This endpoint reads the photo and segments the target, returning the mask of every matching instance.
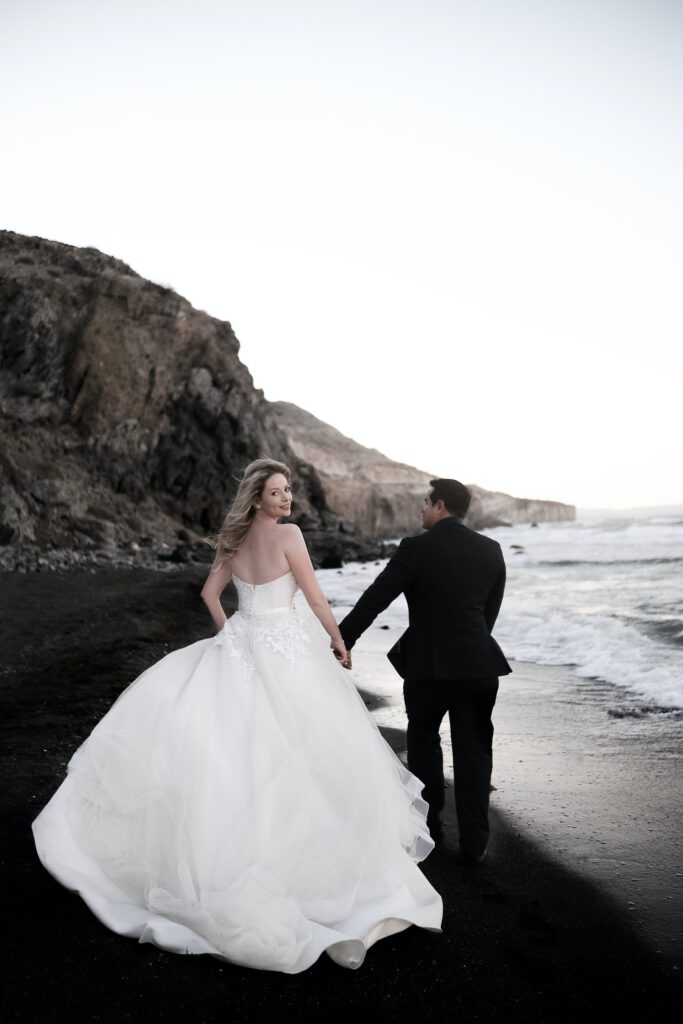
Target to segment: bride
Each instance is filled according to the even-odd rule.
[[[420,782],[404,768],[380,735],[345,669],[350,660],[335,620],[318,583],[300,529],[277,521],[291,510],[290,470],[281,463],[261,458],[248,466],[215,543],[218,555],[201,593],[219,633],[165,656],[128,687],[73,756],[66,779],[32,825],[41,862],[65,886],[79,893],[99,919],[112,930],[178,953],[206,954],[249,967],[297,974],[312,965],[324,951],[343,967],[358,968],[371,944],[412,924],[440,931],[442,900],[416,865],[432,850]],[[218,597],[232,578],[240,598],[238,612],[227,620]],[[295,607],[299,590],[319,621]]]

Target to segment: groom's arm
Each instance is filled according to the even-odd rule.
[[[502,603],[505,588],[506,578],[506,567],[501,550],[499,553],[499,568],[497,577],[486,599],[485,604],[484,613],[489,632],[492,632],[496,620]]]
[[[342,621],[339,627],[347,649],[351,649],[357,640],[380,613],[409,585],[412,575],[409,542],[411,538],[405,538],[400,544],[398,549],[382,572],[361,596],[353,609]]]

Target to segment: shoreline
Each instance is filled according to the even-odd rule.
[[[510,708],[507,724],[497,720],[498,736],[508,735],[510,749],[496,761],[491,860],[476,870],[461,866],[455,854],[455,831],[447,814],[445,846],[429,855],[422,869],[444,898],[444,932],[439,936],[414,928],[376,944],[359,972],[344,972],[325,957],[299,977],[237,968],[206,957],[178,957],[108,932],[76,896],[59,886],[40,865],[30,836],[30,823],[60,782],[70,755],[121,691],[142,670],[169,650],[212,633],[198,595],[205,572],[190,567],[172,574],[147,571],[7,576],[1,578],[5,657],[1,676],[3,764],[7,781],[1,797],[4,826],[0,847],[7,878],[3,893],[6,914],[13,923],[5,957],[4,1020],[54,1022],[71,1020],[136,1021],[144,1018],[224,1020],[228,1007],[231,1020],[347,1020],[351,1014],[396,1017],[411,1009],[439,1020],[538,1022],[572,1021],[599,1012],[604,1018],[674,1008],[681,996],[673,961],[658,955],[602,881],[593,881],[556,856],[529,814],[525,823],[511,813],[511,792],[531,792],[504,772],[525,725],[524,707],[537,707],[539,697],[530,677],[528,704]],[[377,627],[365,635],[378,652],[366,656],[358,644],[356,681],[367,693],[373,660],[386,662],[388,632]],[[380,677],[375,677],[375,718],[395,713]],[[393,747],[402,750],[406,742],[400,724],[386,723],[382,729]],[[499,697],[499,711],[509,712]]]
[[[512,675],[502,678],[494,713],[494,760],[491,809],[508,821],[510,828],[533,838],[544,855],[596,885],[631,917],[636,928],[657,953],[683,970],[683,834],[672,812],[683,803],[682,741],[683,716],[675,709],[657,709],[606,682],[581,678],[568,667],[511,661]],[[354,670],[362,674],[362,687],[377,723],[393,732],[392,744],[400,756],[405,754],[405,721],[400,682],[384,656],[401,631],[376,625],[354,647]],[[444,818],[447,840],[457,849],[457,824],[448,791]],[[452,779],[452,757],[447,719],[441,728],[445,776]]]

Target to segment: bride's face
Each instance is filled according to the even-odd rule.
[[[289,515],[291,511],[292,494],[290,485],[284,474],[274,474],[268,478],[259,501],[261,512],[274,519]]]

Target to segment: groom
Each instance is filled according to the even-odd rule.
[[[498,677],[512,671],[491,633],[501,604],[505,585],[505,565],[500,545],[462,525],[472,496],[466,487],[454,479],[432,479],[422,512],[424,534],[403,539],[391,560],[339,626],[348,650],[375,619],[401,592],[405,594],[409,611],[409,627],[387,656],[403,679],[407,719],[408,769],[424,783],[423,796],[429,806],[427,822],[435,842],[443,840],[439,816],[444,804],[444,781],[439,729],[445,713],[449,714],[453,753],[455,800],[462,858],[468,863],[480,863],[486,854],[489,833],[488,808],[492,761],[492,713],[498,689]]]

